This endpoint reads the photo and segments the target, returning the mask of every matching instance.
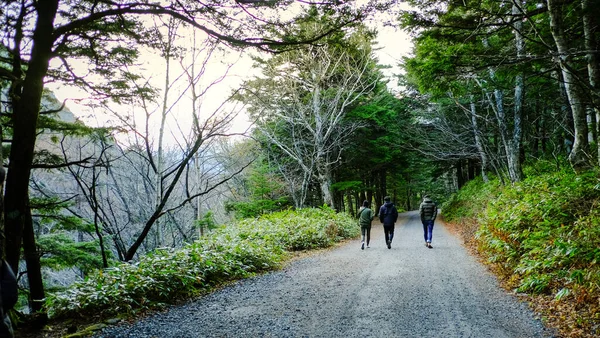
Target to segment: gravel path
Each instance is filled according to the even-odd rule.
[[[425,248],[418,213],[413,211],[401,214],[397,223],[394,241],[391,250],[385,246],[381,223],[373,224],[371,247],[362,251],[358,239],[331,251],[326,251],[295,261],[282,270],[242,281],[195,301],[149,317],[129,326],[119,326],[106,329],[95,337],[347,337],[558,337],[551,331],[544,328],[527,306],[500,288],[496,279],[461,246],[460,241],[448,232],[440,220],[435,223],[432,249]]]

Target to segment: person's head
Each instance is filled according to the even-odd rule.
[[[430,196],[426,194],[426,195],[423,196],[423,200],[426,201],[426,200],[430,200]]]
[[[364,207],[368,207],[369,206],[369,202],[366,200],[364,200],[363,205]]]
[[[385,202],[390,202],[391,201],[391,197],[389,196],[385,196],[384,199]]]

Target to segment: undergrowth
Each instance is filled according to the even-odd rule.
[[[121,315],[159,307],[203,293],[224,282],[247,277],[259,272],[275,269],[288,257],[290,251],[327,247],[342,239],[356,237],[360,231],[354,219],[344,214],[339,214],[328,208],[280,212],[267,215],[257,219],[246,219],[232,225],[222,227],[201,239],[181,249],[161,249],[143,257],[134,264],[123,263],[115,267],[96,272],[65,290],[48,295],[45,305],[50,318]]]
[[[502,185],[496,180],[487,183],[477,180],[470,182],[443,207],[445,219],[455,223],[475,219],[478,228],[474,234],[479,252],[505,280],[505,285],[515,288],[516,292],[525,293],[546,304],[538,311],[543,311],[547,320],[560,328],[563,334],[574,337],[585,337],[600,334],[600,259],[600,181],[597,170],[576,174],[571,171],[533,173],[530,167],[526,173],[528,178],[512,185]]]

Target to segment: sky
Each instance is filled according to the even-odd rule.
[[[210,111],[215,109],[223,101],[223,97],[243,81],[256,73],[252,71],[252,62],[249,57],[230,50],[226,55],[221,55],[211,60],[207,66],[210,70],[206,76],[205,83],[207,84],[221,76],[224,72],[229,59],[229,63],[233,64],[226,78],[211,89],[203,103],[203,110]],[[401,71],[398,66],[402,56],[408,56],[412,47],[408,34],[392,27],[383,27],[377,26],[378,33],[377,44],[380,49],[375,52],[381,65],[392,66],[384,72],[390,79],[388,85],[392,91],[397,90],[397,81],[392,77]],[[115,118],[77,103],[76,99],[88,96],[69,87],[59,87],[50,85],[49,89],[53,90],[60,101],[68,99],[67,106],[78,118],[88,125],[93,126],[104,126],[108,123],[117,123]],[[183,101],[172,113],[172,118],[167,121],[167,128],[171,135],[167,135],[171,142],[176,142],[177,135],[183,127],[190,125],[189,118],[189,106]],[[153,74],[157,69],[164,69],[164,62],[154,54],[148,52],[142,56],[144,67],[144,72],[158,88],[163,87],[164,76],[159,73]],[[248,129],[250,123],[243,113],[234,122],[231,132],[241,133]],[[128,112],[141,117],[146,115],[137,107],[127,107]],[[158,125],[154,123],[155,132],[158,132]]]
[[[410,55],[413,45],[409,35],[404,31],[390,27],[379,28],[379,32],[377,40],[379,45],[382,49],[377,52],[380,64],[392,66],[392,67],[385,76],[392,76],[400,73],[401,71],[399,64],[402,58],[402,57]],[[398,88],[394,79],[387,85],[393,90]]]

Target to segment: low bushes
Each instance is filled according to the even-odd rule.
[[[571,326],[584,326],[591,330],[600,330],[600,208],[600,180],[596,171],[577,174],[569,171],[530,174],[527,179],[513,185],[502,186],[496,181],[486,184],[480,181],[473,181],[443,207],[445,218],[457,223],[464,218],[476,218],[479,228],[475,235],[480,253],[520,292],[551,296],[555,303],[547,305],[555,309],[560,307],[559,303],[568,304],[578,313],[573,313]]]
[[[287,211],[266,215],[258,219],[245,219],[236,224],[220,228],[204,238],[181,249],[161,249],[141,258],[138,263],[130,264],[124,263],[112,268],[95,272],[83,281],[74,284],[66,290],[54,293],[47,298],[46,305],[49,315],[54,318],[93,315],[108,315],[128,313],[160,306],[200,294],[223,282],[246,277],[258,272],[276,269],[288,255],[288,251],[327,247],[342,239],[357,236],[359,231],[355,220],[345,214],[338,214],[328,208]]]

